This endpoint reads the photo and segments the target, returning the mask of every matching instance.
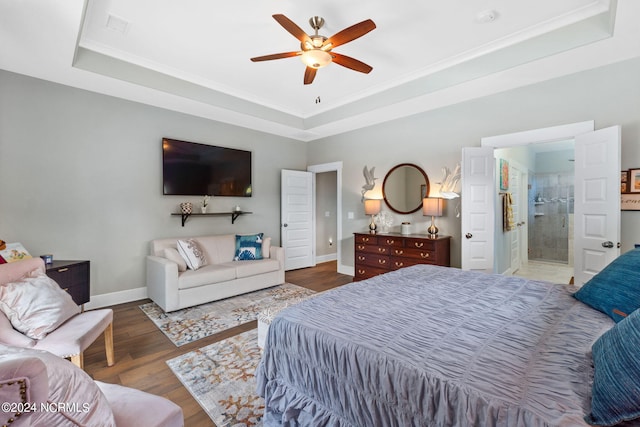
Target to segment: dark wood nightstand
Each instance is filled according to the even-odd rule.
[[[81,306],[90,301],[90,261],[74,260],[54,260],[52,264],[46,264],[46,274],[52,279],[58,283],[60,287],[68,292],[72,297],[75,303]]]

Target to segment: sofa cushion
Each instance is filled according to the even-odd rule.
[[[263,258],[270,258],[271,238],[272,237],[265,237],[267,238],[263,238],[262,245],[262,254]]]
[[[234,261],[222,264],[225,266],[233,267],[235,269],[237,278],[241,278],[253,276],[279,270],[280,266],[279,261],[274,259],[262,259],[260,260]]]
[[[188,270],[178,276],[178,289],[186,289],[211,284],[223,282],[236,279],[236,269],[232,267],[222,264],[209,264],[197,270]]]
[[[251,260],[259,260],[263,258],[262,255],[263,233],[256,233],[258,234],[244,235],[236,235],[236,244],[234,260],[238,261]]]
[[[198,243],[204,252],[209,264],[215,264],[232,261],[235,253],[235,235],[231,234],[229,235],[218,235],[198,237],[194,238]]]
[[[164,257],[171,261],[175,262],[178,266],[178,271],[183,272],[187,270],[187,265],[185,261],[176,248],[164,248],[163,253]]]
[[[81,311],[68,293],[60,288],[58,284],[42,272],[36,272],[32,275],[17,281],[6,283],[0,286],[0,308],[5,314],[15,329],[21,332],[30,338],[37,340],[44,338],[46,334],[54,330],[67,320]]]
[[[206,259],[202,250],[198,244],[195,239],[189,239],[185,240],[177,240],[177,249],[179,253],[182,257],[186,263],[187,267],[192,270],[196,270],[203,266],[207,263]]]

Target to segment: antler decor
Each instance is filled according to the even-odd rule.
[[[366,192],[371,190],[375,187],[375,183],[376,177],[374,177],[374,173],[375,167],[368,169],[366,165],[365,165],[363,170],[363,174],[366,182],[362,187],[361,193],[362,197],[361,202],[365,203],[364,202]]]
[[[443,167],[443,176],[441,184],[440,193],[442,198],[448,199],[452,199],[460,197],[459,193],[455,191],[460,179],[461,171],[461,167],[458,163],[453,173],[452,174],[448,167]]]

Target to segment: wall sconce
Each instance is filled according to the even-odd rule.
[[[367,215],[371,215],[371,222],[369,226],[370,233],[376,233],[377,227],[375,223],[374,216],[380,212],[381,208],[381,199],[365,199],[364,203],[365,213]]]
[[[439,229],[435,226],[435,216],[442,216],[443,206],[443,198],[423,198],[423,216],[431,216],[431,224],[428,228],[429,237],[436,238]]]

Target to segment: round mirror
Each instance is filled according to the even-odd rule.
[[[405,162],[394,167],[385,175],[382,188],[383,197],[388,207],[395,212],[401,214],[409,214],[418,211],[422,206],[422,199],[428,196],[429,192],[429,181],[427,175],[419,166]]]

